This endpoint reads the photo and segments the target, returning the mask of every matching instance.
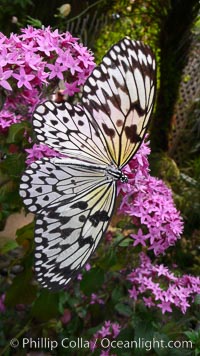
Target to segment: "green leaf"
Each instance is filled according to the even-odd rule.
[[[32,222],[24,226],[16,231],[16,236],[17,236],[16,240],[19,245],[23,245],[26,240],[30,240],[33,241],[34,237],[34,222]]]
[[[60,293],[59,300],[59,306],[58,304],[59,311],[62,315],[66,306],[66,304],[69,300],[70,298],[70,294],[65,291],[61,291]]]
[[[19,246],[17,242],[14,240],[8,240],[10,241],[6,241],[6,242],[0,249],[0,253],[2,254],[6,254],[8,252],[13,250]]]
[[[22,122],[11,125],[9,128],[7,140],[7,143],[17,143],[22,142],[24,138],[24,134],[25,130],[29,130],[30,128],[31,127],[29,122],[27,121],[22,121]]]
[[[132,313],[133,311],[131,307],[127,304],[121,303],[119,303],[115,305],[115,308],[119,314],[125,316],[129,317]]]
[[[183,333],[188,337],[188,339],[192,341],[193,344],[198,343],[196,342],[200,341],[200,332],[199,330],[197,331],[193,330],[191,331],[187,331]]]
[[[24,10],[28,5],[32,5],[33,4],[32,0],[15,0],[15,4],[17,4],[23,8]]]
[[[82,290],[84,294],[88,296],[92,293],[98,292],[104,282],[104,271],[98,268],[94,268],[84,274],[82,281],[80,283],[81,290]]]
[[[42,22],[38,19],[32,18],[31,16],[27,16],[27,23],[32,26],[36,28],[41,28],[42,26]]]
[[[14,153],[12,154],[8,154],[6,158],[6,159],[1,162],[0,167],[2,173],[7,175],[7,176],[15,178],[19,178],[24,170],[25,168],[25,155],[22,153]]]
[[[57,318],[59,315],[59,293],[53,293],[45,289],[43,289],[40,295],[35,302],[31,311],[31,315],[38,320],[43,322],[53,318]]]
[[[135,354],[134,351],[134,345],[133,343],[134,337],[134,331],[132,328],[128,327],[127,328],[123,328],[120,332],[116,339],[117,342],[119,340],[120,342],[123,341],[124,345],[130,345],[130,346],[130,348],[126,347],[128,348],[123,347],[122,349],[118,348],[115,349],[116,355],[123,356],[131,356]],[[133,345],[131,347],[132,343]]]
[[[9,289],[7,290],[5,302],[7,306],[12,307],[13,307],[17,304],[29,304],[33,302],[36,296],[37,291],[37,287],[31,284],[32,279],[33,275],[32,270],[31,268],[27,268],[13,279],[13,282]]]
[[[125,238],[123,234],[119,234],[115,237],[114,244],[114,245],[122,247],[126,247],[130,245],[132,241],[132,239],[128,237]]]
[[[111,296],[114,303],[120,302],[119,301],[123,296],[123,287],[120,285],[118,285],[113,289],[112,294]]]
[[[195,297],[194,302],[196,305],[200,305],[200,294],[197,294]]]
[[[117,262],[116,255],[116,251],[115,251],[111,249],[109,249],[109,250],[101,259],[97,261],[98,265],[99,266],[103,269],[107,271]]]
[[[172,355],[172,349],[167,347],[165,347],[168,343],[170,341],[169,337],[165,334],[163,333],[155,332],[152,340],[150,339],[152,345],[151,350],[153,350],[154,349],[157,355],[162,356]],[[145,340],[146,345],[148,345],[148,340]],[[149,345],[148,347],[150,347],[150,342]],[[173,355],[175,356],[175,354]],[[162,345],[164,346],[161,346]]]

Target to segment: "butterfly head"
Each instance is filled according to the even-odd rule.
[[[122,172],[121,171],[120,181],[123,183],[128,183],[128,177]]]

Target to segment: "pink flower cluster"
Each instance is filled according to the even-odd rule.
[[[110,340],[115,339],[119,334],[121,329],[119,324],[117,323],[113,323],[109,320],[107,321],[105,321],[101,329],[96,332],[90,342],[90,348],[92,352],[97,348],[100,346],[100,342],[103,338],[107,338]],[[109,348],[106,350],[101,350],[100,356],[109,356],[110,354],[110,350]]]
[[[26,163],[29,165],[36,160],[38,160],[44,157],[57,157],[61,155],[58,152],[51,148],[45,145],[41,144],[34,144],[32,148],[29,149],[25,149],[25,150],[28,154],[26,159]]]
[[[52,31],[49,27],[42,29],[36,29],[30,26],[21,30],[21,35],[11,34],[8,39],[4,34],[0,33],[0,89],[5,91],[5,100],[3,109],[0,114],[0,132],[4,132],[11,124],[19,122],[24,119],[30,119],[36,105],[44,98],[46,98],[53,93],[54,89],[58,87],[58,82],[62,79],[64,88],[63,93],[68,95],[72,95],[80,90],[79,87],[84,83],[94,66],[93,56],[87,49],[78,43],[78,39],[73,37],[69,32],[59,34],[58,30]]]
[[[149,143],[143,143],[138,152],[124,169],[124,173],[128,176],[129,184],[125,184],[119,183],[118,189],[118,193],[121,192],[123,197],[118,211],[131,217],[135,225],[140,227],[137,232],[138,233],[130,234],[134,241],[133,245],[135,246],[139,244],[143,246],[148,246],[148,250],[153,250],[156,255],[163,253],[170,246],[174,245],[179,238],[183,230],[183,222],[181,217],[174,204],[171,190],[160,179],[150,176],[149,171],[149,165],[147,157],[150,154]]]
[[[181,277],[177,277],[163,265],[152,265],[150,258],[143,253],[140,253],[140,266],[134,270],[128,275],[127,279],[132,283],[132,287],[129,291],[130,297],[135,300],[142,296],[144,302],[147,307],[156,307],[161,309],[163,314],[166,312],[172,312],[172,308],[173,306],[180,309],[182,313],[185,313],[187,309],[194,300],[195,295],[200,294],[200,278],[188,275],[184,275]]]
[[[90,304],[105,304],[104,300],[100,298],[97,294],[93,293],[91,295],[91,299]]]

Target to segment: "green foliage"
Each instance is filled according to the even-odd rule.
[[[155,2],[151,6],[148,1],[136,1],[132,2],[129,0],[120,0],[114,2],[108,13],[110,19],[107,26],[103,28],[98,39],[97,40],[95,46],[95,53],[98,58],[102,58],[108,48],[125,36],[129,36],[133,39],[142,40],[152,46],[156,53],[156,43],[159,35],[160,17],[156,17],[156,12],[161,11],[161,16],[164,9],[169,6],[163,1],[159,4]]]
[[[35,300],[37,291],[37,287],[31,284],[32,277],[32,268],[25,267],[24,271],[18,275],[13,279],[12,284],[8,290],[7,290],[5,303],[7,307],[14,307],[18,304],[29,304],[33,302]]]
[[[97,268],[95,268],[91,270],[83,277],[83,279],[80,284],[81,289],[86,296],[90,296],[93,293],[98,293],[98,292],[102,286],[102,285],[104,282],[104,277],[105,279],[104,273],[101,269]]]
[[[10,32],[15,31],[21,26],[25,25],[25,21],[26,15],[28,11],[32,6],[34,1],[30,0],[1,0],[0,3],[1,8],[0,15],[0,29],[4,34],[8,35]]]
[[[16,241],[14,240],[10,240],[6,241],[4,245],[0,248],[0,253],[4,255],[9,252],[13,250],[18,247],[18,245]]]
[[[31,310],[31,316],[35,319],[36,319],[40,322],[46,322],[53,318],[58,318],[59,316],[59,308],[58,310],[59,302],[59,294],[57,293],[50,293],[46,290],[42,290],[40,294],[35,301]]]
[[[186,331],[185,334],[192,343],[194,346],[194,355],[197,356],[200,354],[200,331],[198,330],[196,331],[194,330],[190,331]]]
[[[32,16],[27,16],[27,24],[33,26],[35,28],[41,28],[42,26],[42,22],[40,20],[30,17]]]

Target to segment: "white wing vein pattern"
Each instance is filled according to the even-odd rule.
[[[84,85],[81,105],[71,105],[66,102],[58,104],[48,100],[36,108],[33,118],[33,125],[38,141],[56,150],[66,157],[54,158],[45,158],[32,163],[23,174],[20,187],[20,194],[29,210],[36,214],[35,239],[35,269],[38,281],[45,287],[55,290],[63,288],[82,268],[94,252],[107,227],[112,216],[116,197],[116,185],[120,175],[121,169],[132,157],[137,151],[144,137],[153,107],[155,92],[155,59],[149,47],[139,42],[124,38],[112,47],[105,56],[100,65],[95,68]],[[110,168],[114,169],[118,177],[110,172]]]

